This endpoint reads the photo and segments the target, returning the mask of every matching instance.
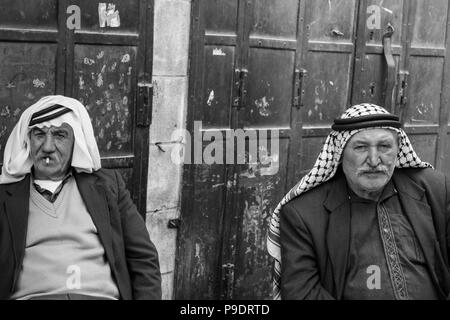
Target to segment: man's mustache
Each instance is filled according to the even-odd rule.
[[[361,169],[357,170],[357,173],[358,175],[363,174],[369,174],[382,173],[387,175],[389,172],[388,168],[380,167],[376,167],[378,168],[369,169],[371,168],[365,169]]]

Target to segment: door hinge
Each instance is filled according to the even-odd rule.
[[[233,298],[234,282],[234,269],[235,265],[231,263],[227,263],[227,264],[222,265],[222,280],[224,288],[221,295],[223,300],[230,300]]]
[[[138,89],[138,97],[137,120],[137,126],[143,127],[147,127],[151,125],[152,109],[153,85],[153,83],[146,81],[141,81],[137,83]]]
[[[247,86],[248,70],[244,68],[245,69],[235,69],[235,81],[234,92],[235,92],[233,100],[233,107],[237,108],[238,110],[243,107],[245,107],[247,102]]]
[[[396,104],[402,106],[402,107],[406,105],[407,101],[407,92],[408,84],[409,72],[405,70],[400,70],[398,76],[398,88],[397,99]]]
[[[293,102],[293,106],[297,108],[298,109],[304,105],[304,97],[305,93],[304,86],[304,80],[307,76],[308,72],[307,70],[302,68],[303,69],[295,69],[294,78],[294,89]]]

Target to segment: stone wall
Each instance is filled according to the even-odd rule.
[[[158,249],[162,276],[163,294],[163,299],[173,299],[173,289],[174,269],[177,229],[171,229],[167,227],[169,220],[179,217],[180,211],[180,201],[182,166],[174,164],[171,160],[171,150],[178,141],[171,141],[171,135],[174,130],[185,127],[187,106],[188,86],[188,62],[191,0],[155,0],[154,23],[153,82],[154,87],[153,108],[153,118],[150,130],[150,139],[146,223],[152,240]]]

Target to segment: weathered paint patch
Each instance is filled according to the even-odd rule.
[[[270,116],[271,113],[269,109],[270,107],[270,106],[269,102],[265,96],[260,99],[255,100],[255,102],[254,103],[257,108],[260,115],[266,117]],[[274,99],[272,98],[270,100],[272,103]]]
[[[120,27],[120,17],[119,10],[115,9],[116,5],[113,3],[99,3],[98,6],[99,24],[100,28],[105,28],[106,26],[111,27]]]
[[[208,106],[211,106],[213,101],[215,97],[214,90],[211,90],[211,91],[208,98],[207,103]]]
[[[220,48],[214,48],[213,51],[213,56],[226,56],[226,53]]]

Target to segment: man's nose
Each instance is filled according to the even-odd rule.
[[[52,136],[52,135],[47,134],[45,137],[45,139],[42,146],[42,150],[45,152],[50,153],[54,151],[55,151],[55,145],[54,140]]]
[[[378,166],[381,160],[380,157],[379,153],[376,147],[370,147],[368,152],[368,156],[367,160],[368,164],[372,167],[374,167]]]

